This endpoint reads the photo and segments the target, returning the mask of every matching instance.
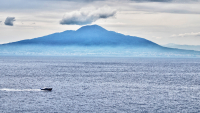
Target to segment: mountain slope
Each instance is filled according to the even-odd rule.
[[[23,40],[6,44],[0,45],[0,55],[36,55],[48,56],[46,55],[55,56],[104,56],[137,57],[200,57],[200,52],[186,50],[174,49],[161,46],[155,43],[145,39],[138,37],[125,35],[111,31],[107,31],[107,30],[97,25],[92,25],[90,26],[84,26],[79,29],[75,31],[69,30],[60,33],[56,33],[41,37],[28,40]]]
[[[179,49],[190,50],[200,51],[200,45],[181,45],[170,43],[162,46],[166,47],[173,48]]]
[[[65,31],[61,33],[57,33],[29,40],[24,40],[16,42],[10,43],[8,44],[11,45],[28,45],[32,44],[37,45],[50,45],[67,46],[71,45],[84,46],[126,46],[145,47],[162,47],[152,42],[142,38],[130,36],[128,36],[111,31],[108,31],[101,27],[97,25],[93,25],[91,26],[85,26],[81,28],[76,31]]]

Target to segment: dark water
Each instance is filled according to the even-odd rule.
[[[110,113],[115,112],[120,113],[127,112],[131,113],[135,112],[142,113],[162,112],[166,113],[173,112],[181,112],[185,113],[190,112],[200,112],[200,59],[179,59],[145,58],[90,58],[78,57],[74,58],[70,57],[0,57],[0,112],[8,112],[12,113],[19,112],[45,112],[43,113],[52,112],[56,112],[61,113],[66,112],[70,113],[85,112]],[[51,92],[39,90],[42,87],[51,87],[54,89]]]

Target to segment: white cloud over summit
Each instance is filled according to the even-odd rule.
[[[65,14],[63,18],[60,22],[60,24],[76,25],[92,24],[90,23],[97,21],[99,19],[105,19],[111,17],[112,17],[116,14],[116,10],[114,9],[112,9],[108,7],[101,7],[103,8],[99,8],[94,10],[85,10],[75,11],[68,13]]]

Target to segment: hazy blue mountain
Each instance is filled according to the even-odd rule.
[[[200,45],[181,45],[170,43],[162,46],[165,46],[163,47],[175,48],[180,49],[191,50],[200,51]]]
[[[72,31],[70,30],[59,33],[57,33],[49,35],[42,37],[36,38],[29,40],[24,40],[16,42],[11,43],[8,45],[37,45],[64,46],[69,46],[73,45],[80,46],[125,46],[144,47],[161,47],[159,45],[145,39],[137,37],[129,36],[128,36],[111,31],[107,31],[107,30],[97,25],[93,25],[91,26],[86,26],[82,27],[76,31]]]
[[[41,37],[27,40],[23,40],[15,42],[0,45],[0,55],[40,55],[45,56],[49,55],[54,56],[108,56],[131,57],[200,57],[200,52],[183,50],[177,49],[173,49],[161,46],[155,43],[145,39],[138,37],[125,35],[111,31],[107,31],[107,30],[97,25],[92,25],[90,26],[84,26],[79,29],[75,31],[71,30],[68,30],[60,33],[56,33]]]

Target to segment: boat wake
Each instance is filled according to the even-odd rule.
[[[4,88],[0,89],[0,91],[42,91],[39,89],[13,89]]]

